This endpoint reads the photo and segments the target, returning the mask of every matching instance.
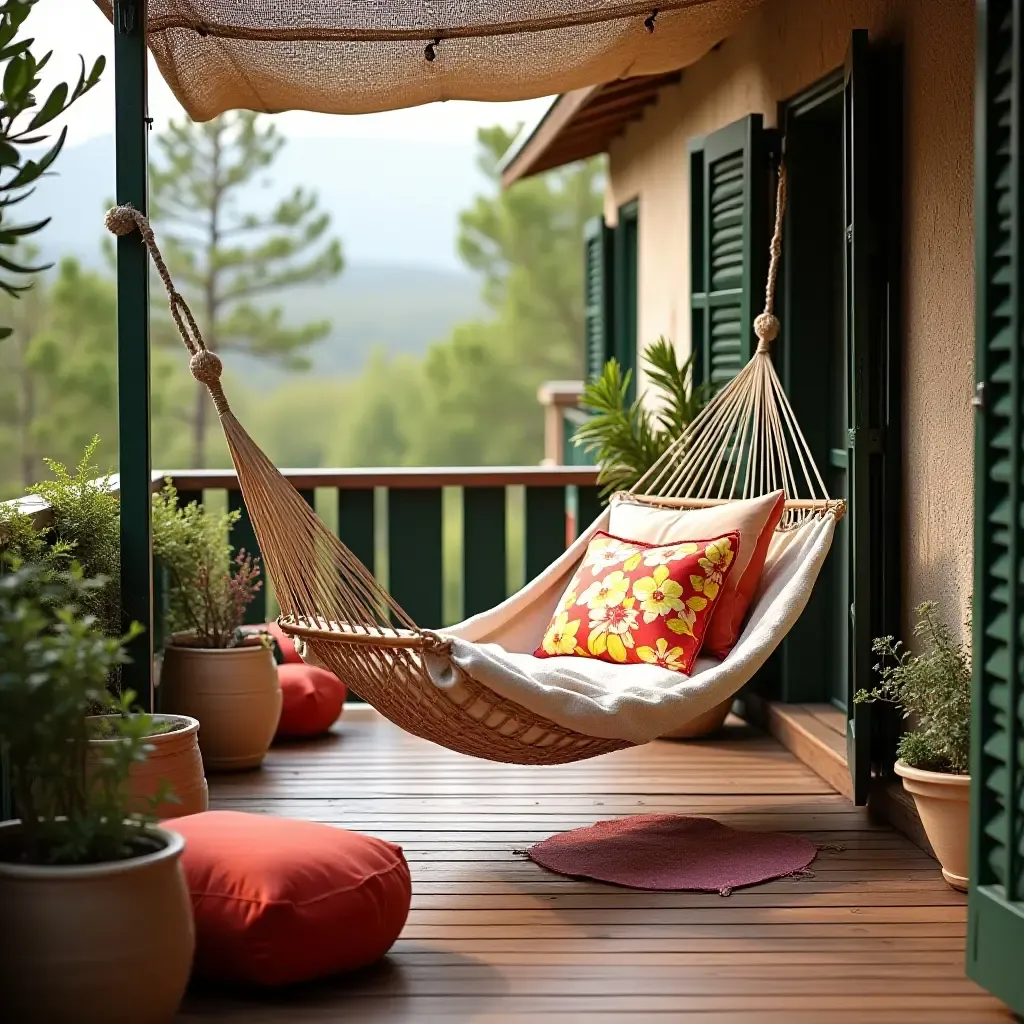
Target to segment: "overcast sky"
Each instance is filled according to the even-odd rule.
[[[286,136],[334,136],[409,139],[449,139],[455,142],[472,142],[478,126],[532,120],[548,105],[546,99],[504,104],[452,102],[378,114],[347,117],[294,112],[278,115],[278,121]],[[40,55],[50,48],[55,52],[47,71],[53,81],[66,80],[77,74],[79,52],[90,62],[102,53],[112,60],[113,28],[91,0],[40,0],[25,26],[38,42],[33,51]],[[69,119],[69,145],[113,131],[113,70],[111,66],[98,87],[74,108]],[[150,112],[158,127],[182,111],[150,62]]]

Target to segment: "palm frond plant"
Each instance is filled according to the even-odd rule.
[[[628,399],[631,371],[624,372],[616,359],[609,360],[600,378],[586,385],[580,406],[592,413],[592,417],[575,431],[573,444],[596,456],[603,496],[632,487],[680,436],[704,406],[709,396],[707,385],[693,385],[693,355],[680,365],[670,341],[662,337],[645,349],[643,355],[648,379],[653,386],[655,400],[650,407],[639,398],[630,403]]]

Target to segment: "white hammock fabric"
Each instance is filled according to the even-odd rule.
[[[533,654],[564,591],[595,532],[608,529],[608,510],[546,571],[500,605],[441,632],[453,642],[444,658],[426,654],[425,661],[432,682],[460,704],[460,670],[505,698],[568,729],[597,737],[644,743],[675,730],[734,695],[759,670],[803,612],[830,546],[836,524],[832,513],[811,517],[794,529],[775,532],[758,589],[738,643],[723,662],[700,657],[691,676],[650,665],[618,665],[596,659],[573,657],[535,658]]]

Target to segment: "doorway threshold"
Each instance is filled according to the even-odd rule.
[[[754,694],[741,697],[742,717],[770,734],[784,747],[847,799],[853,800],[853,787],[846,754],[846,718],[844,713],[832,705],[824,703],[793,704],[762,699]],[[890,824],[926,852],[934,856],[912,798],[904,789],[899,777],[875,775],[872,780],[868,801],[868,811],[876,819]]]

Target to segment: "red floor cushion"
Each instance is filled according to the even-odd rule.
[[[278,666],[278,676],[282,694],[282,709],[276,734],[277,738],[306,738],[321,735],[329,730],[342,713],[346,692],[344,684],[331,672],[313,665],[286,663]]]
[[[207,979],[272,986],[296,983],[365,967],[385,955],[405,925],[411,902],[410,874],[401,848],[379,839],[312,822],[230,811],[209,811],[168,821],[163,826],[181,834],[186,842],[182,863],[193,906],[196,937],[194,974]]]

